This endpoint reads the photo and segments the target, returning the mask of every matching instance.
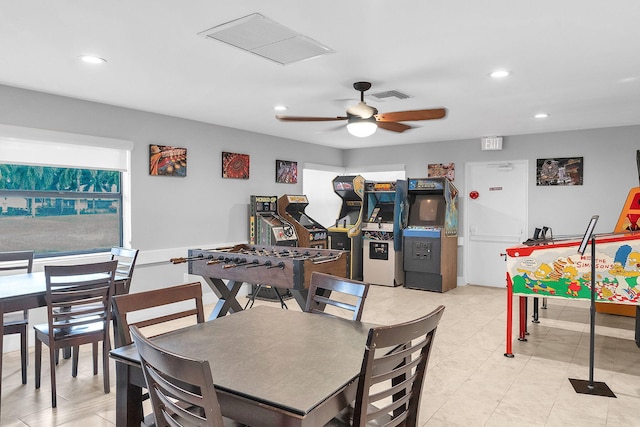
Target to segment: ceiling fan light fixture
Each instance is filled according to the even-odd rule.
[[[370,117],[365,119],[355,116],[351,116],[348,121],[347,128],[348,132],[352,135],[361,138],[370,136],[374,134],[378,128],[375,117]]]

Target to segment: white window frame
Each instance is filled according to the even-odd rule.
[[[0,124],[0,163],[80,168],[89,169],[117,170],[121,173],[123,245],[131,248],[131,153],[133,149],[133,141],[117,139],[14,126]]]

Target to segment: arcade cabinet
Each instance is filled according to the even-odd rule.
[[[277,196],[262,196],[252,195],[250,198],[249,243],[254,245],[277,246],[284,246],[293,247],[297,246],[297,235],[293,226],[282,218],[277,215]],[[252,284],[251,294],[254,298],[256,297],[269,300],[277,300],[280,298],[273,287],[256,284]],[[291,297],[291,293],[286,289],[279,289],[278,291],[282,297]]]
[[[635,187],[630,189],[626,200],[615,227],[614,233],[636,232],[640,230],[640,226],[638,223],[640,220],[640,187]],[[623,304],[610,304],[596,302],[596,312],[620,315],[630,317],[636,317],[636,342],[640,344],[640,306],[627,305]],[[640,180],[640,149],[636,153],[636,159],[639,178]]]
[[[283,195],[278,199],[277,204],[278,214],[286,221],[293,225],[298,237],[298,247],[327,249],[328,237],[328,232],[326,228],[305,214],[304,210],[309,203],[306,195]]]
[[[393,182],[383,182],[365,181],[362,230],[363,234],[363,281],[373,284],[388,286],[399,286],[403,284],[404,278],[402,266],[402,230],[406,223],[406,211],[407,183],[404,179]]]
[[[457,226],[458,222],[457,205],[457,188],[445,177],[441,178],[408,179],[408,203],[409,209],[407,226],[403,231],[403,252],[405,276],[404,287],[418,289],[440,292],[445,292],[457,287]]]
[[[261,196],[251,195],[250,201],[249,244],[273,246],[288,246],[293,247],[297,246],[297,235],[294,227],[277,214],[277,196]]]
[[[329,243],[330,249],[336,249],[350,251],[349,279],[362,280],[362,238],[361,233],[363,200],[364,188],[364,178],[359,175],[356,176],[337,176],[332,182],[334,191],[342,200],[342,206],[338,218],[335,222],[335,227],[328,227]]]

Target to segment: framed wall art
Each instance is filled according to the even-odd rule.
[[[250,156],[246,154],[233,153],[229,152],[222,152],[222,178],[245,179],[249,179],[250,173]]]
[[[149,174],[153,176],[160,176],[158,175],[185,177],[187,173],[187,149],[177,147],[151,144],[149,147]]]
[[[583,185],[583,157],[574,157],[572,158],[551,158],[537,159],[536,174],[536,186],[556,186]]]
[[[455,177],[455,163],[444,164],[438,163],[440,164],[428,164],[428,177],[431,178],[447,177],[450,181],[454,181]]]
[[[286,183],[293,184],[297,183],[298,175],[297,162],[292,161],[280,160],[276,160],[276,183]]]

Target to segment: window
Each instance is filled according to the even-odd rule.
[[[0,223],[3,230],[3,238],[0,242],[0,251],[23,250],[33,249],[38,255],[57,255],[84,252],[107,251],[112,247],[122,245],[122,212],[121,172],[115,171],[3,164],[0,163]],[[65,231],[64,237],[59,236],[61,231]]]
[[[339,214],[342,202],[341,198],[333,191],[332,180],[337,176],[345,174],[343,169],[325,165],[305,164],[302,172],[303,194],[307,196],[309,204],[305,209],[305,213],[319,223],[326,227],[330,227],[334,225]]]
[[[123,246],[130,239],[130,224],[128,200],[130,151],[132,143],[124,141],[0,125],[0,228],[2,235],[0,242],[0,251],[34,249],[37,257],[43,257],[107,251],[113,246]]]
[[[399,179],[405,179],[405,165],[367,165],[345,173],[345,169],[332,166],[314,164],[308,163],[303,166],[303,193],[309,200],[309,205],[304,211],[314,220],[327,227],[334,226],[343,202],[339,196],[334,192],[331,182],[337,175],[361,175],[365,180],[376,181],[395,181]]]

